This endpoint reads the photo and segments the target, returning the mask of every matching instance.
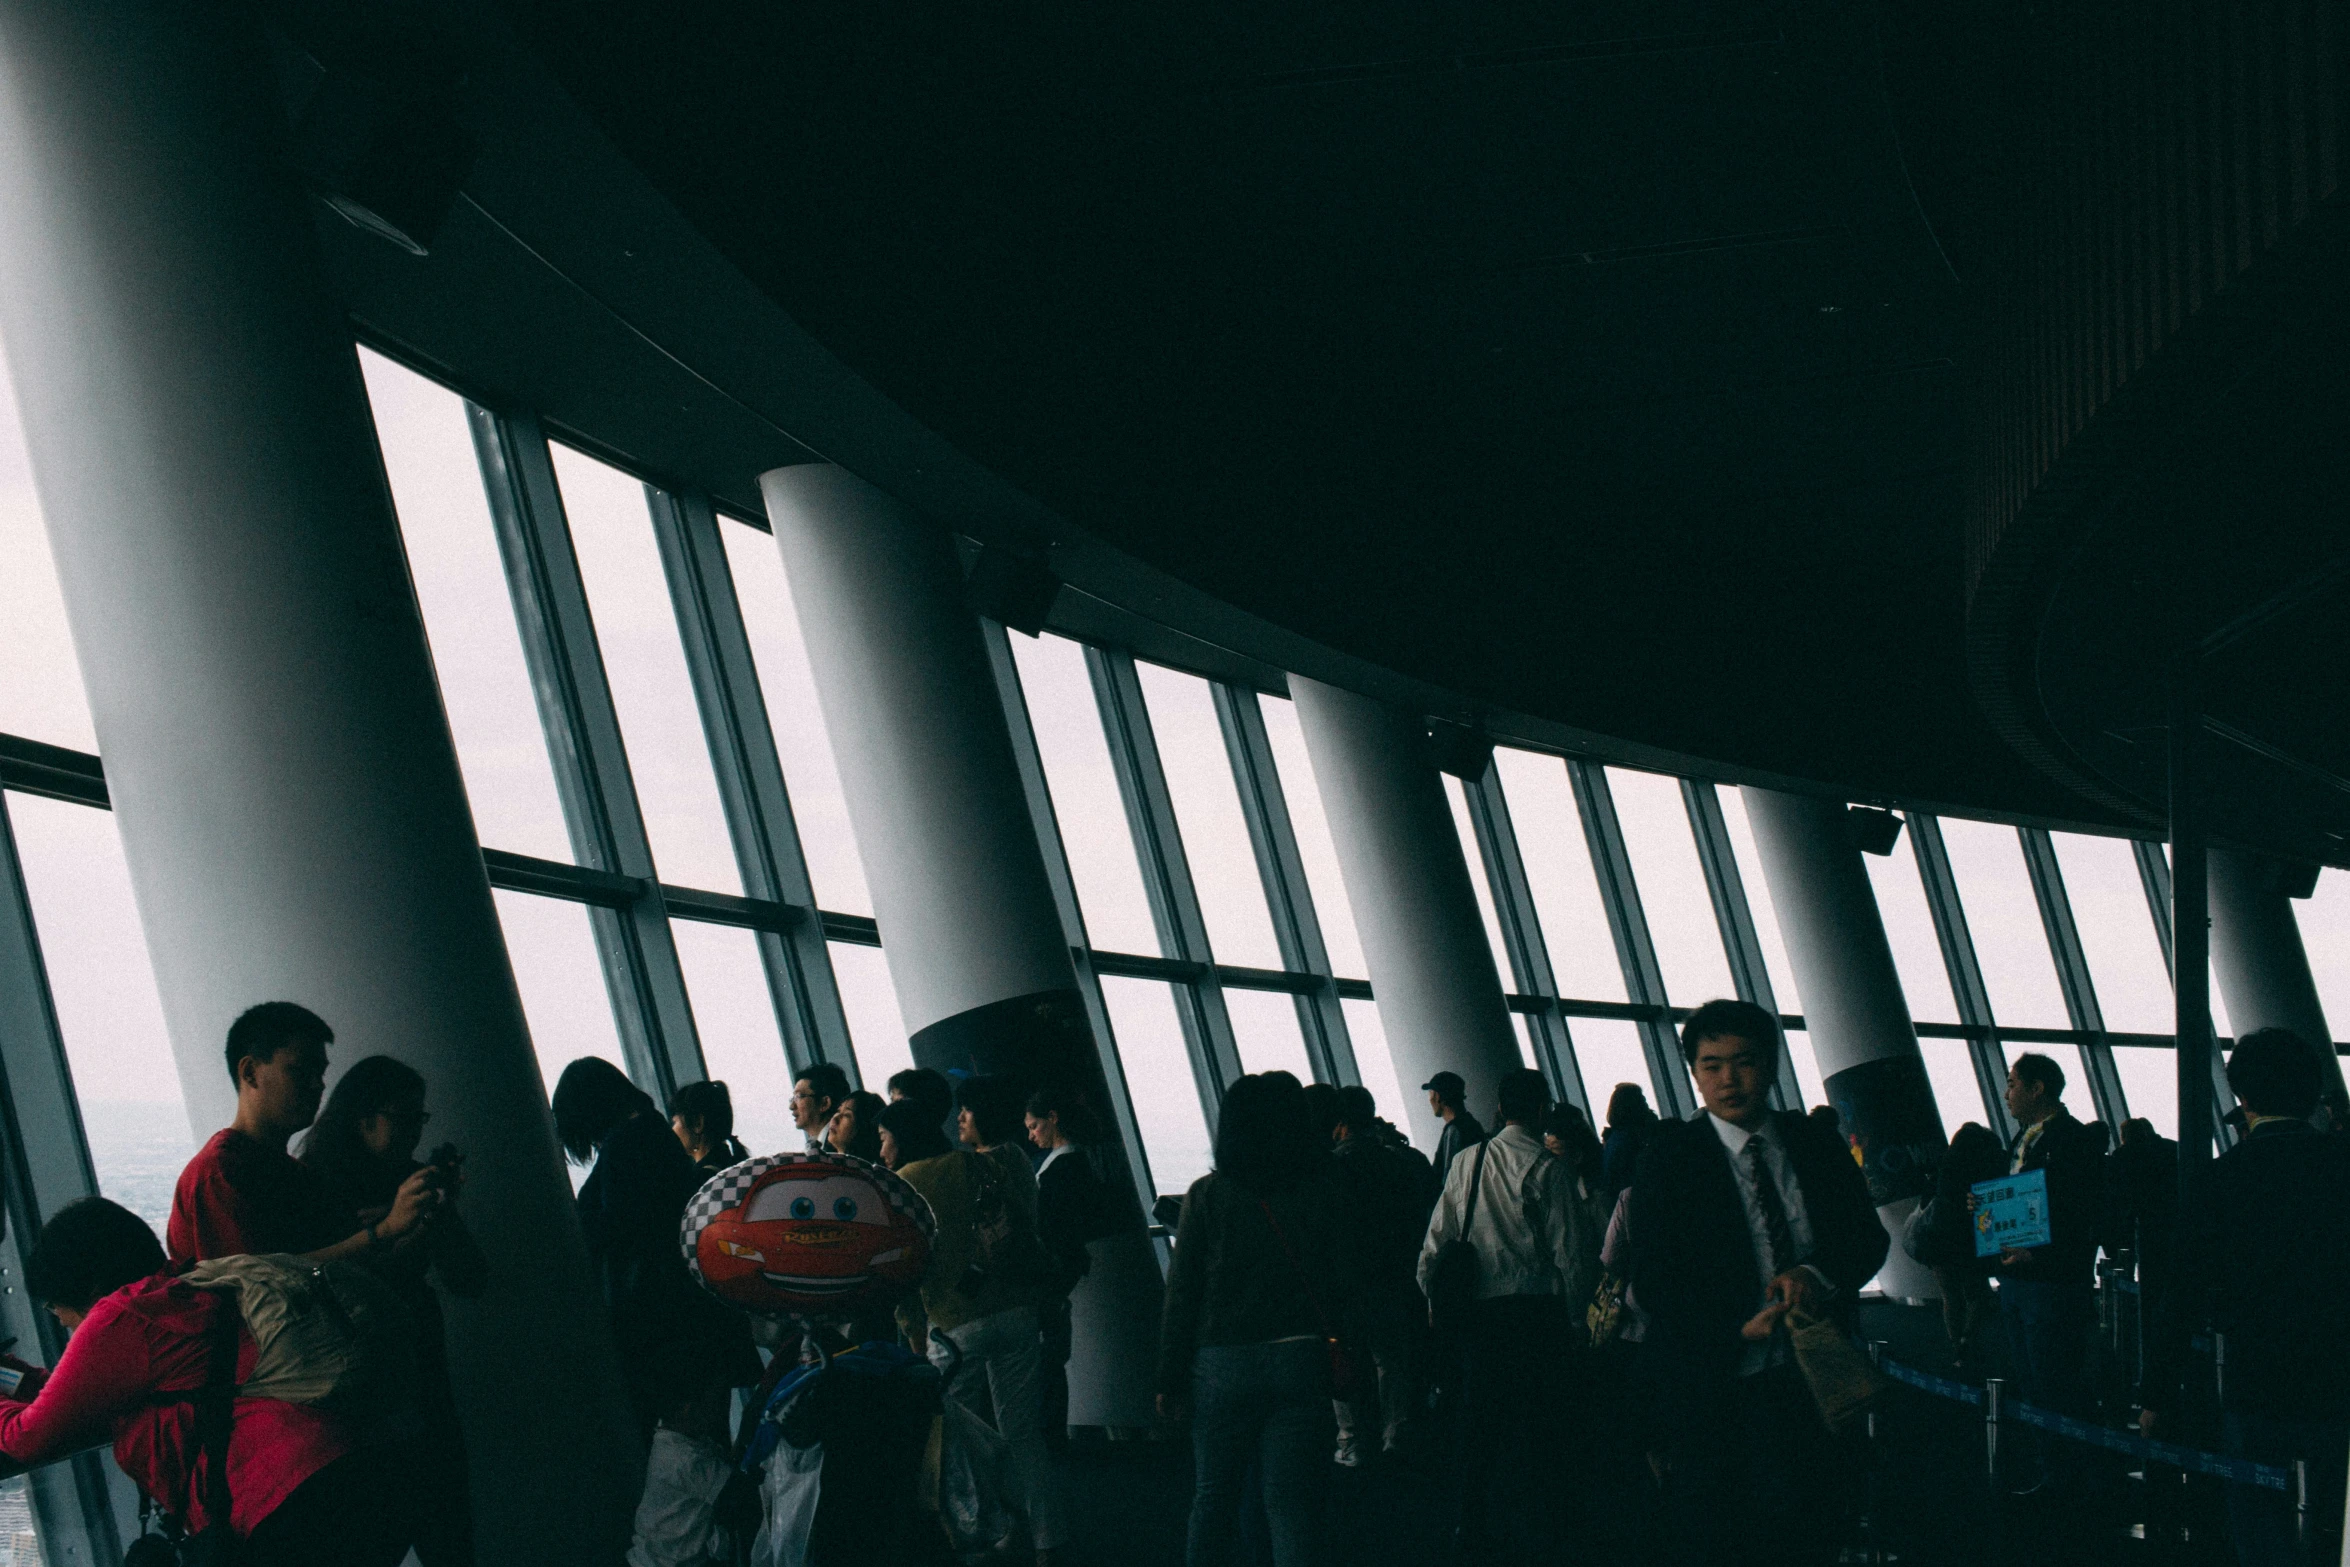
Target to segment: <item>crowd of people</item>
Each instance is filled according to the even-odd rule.
[[[1245,1531],[1276,1567],[1304,1567],[1323,1556],[1332,1472],[1394,1463],[1443,1474],[1454,1557],[1701,1561],[1833,1562],[1856,1494],[1855,1452],[1825,1414],[1817,1345],[1849,1334],[1892,1241],[1836,1117],[1773,1107],[1782,1039],[1774,1016],[1745,1002],[1711,1001],[1686,1020],[1679,1042],[1703,1112],[1663,1121],[1636,1085],[1617,1085],[1599,1129],[1529,1069],[1499,1077],[1487,1128],[1455,1072],[1422,1085],[1441,1135],[1427,1158],[1360,1086],[1306,1085],[1283,1071],[1241,1077],[1223,1096],[1210,1171],[1185,1193],[1173,1235],[1156,1372],[1157,1414],[1189,1437],[1194,1481],[1185,1548],[1191,1567],[1238,1561]],[[325,1094],[331,1028],[301,1006],[273,1001],[238,1018],[224,1050],[237,1110],[182,1171],[165,1236],[103,1198],[72,1203],[42,1226],[24,1282],[71,1336],[56,1366],[0,1365],[0,1453],[33,1464],[108,1439],[165,1540],[236,1543],[239,1564],[472,1562],[469,1452],[449,1372],[440,1297],[480,1295],[494,1270],[463,1219],[464,1156],[445,1142],[422,1158],[429,1084],[389,1056],[356,1061]],[[2018,1055],[2005,1087],[2015,1138],[1961,1125],[1900,1242],[1938,1280],[1952,1359],[1975,1369],[1994,1357],[2032,1405],[2090,1416],[2084,1367],[2098,1254],[2127,1259],[2148,1306],[2142,1428],[2176,1434],[2192,1401],[2189,1340],[2208,1326],[2227,1344],[2220,1435],[2229,1451],[2269,1464],[2306,1458],[2338,1517],[2350,1387],[2350,1125],[2320,1102],[2328,1080],[2316,1048],[2275,1028],[2238,1041],[2228,1065],[2240,1134],[2192,1211],[2179,1209],[2176,1146],[2132,1120],[2115,1146],[2064,1107],[2064,1072],[2043,1054]],[[941,1433],[922,1460],[992,1494],[949,1502],[946,1483],[875,1490],[896,1509],[962,1510],[922,1533],[943,1560],[956,1547],[1051,1566],[1070,1541],[1057,1451],[1067,1440],[1073,1297],[1104,1239],[1133,1224],[1082,1087],[908,1069],[872,1095],[823,1062],[796,1075],[789,1108],[809,1151],[885,1166],[926,1203],[936,1227],[919,1285],[824,1329],[823,1343],[928,1362]],[[820,1343],[777,1334],[697,1285],[680,1252],[680,1218],[703,1185],[747,1159],[725,1083],[688,1084],[663,1108],[607,1061],[583,1057],[563,1069],[550,1097],[599,1297],[622,1355],[622,1392],[648,1452],[630,1567],[733,1567],[770,1523],[738,1404]],[[2041,1172],[2051,1221],[2044,1244],[1978,1257],[1975,1187]],[[2298,1559],[2289,1502],[2236,1486],[2230,1524],[2245,1567]],[[2089,1448],[2049,1438],[2008,1472],[2020,1491],[2074,1499],[2088,1484]]]

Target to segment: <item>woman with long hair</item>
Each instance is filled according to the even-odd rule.
[[[750,1157],[747,1149],[733,1133],[734,1115],[729,1087],[724,1081],[707,1080],[681,1085],[671,1099],[669,1110],[671,1125],[675,1136],[705,1180]]]
[[[400,1295],[416,1323],[422,1437],[417,1449],[418,1481],[435,1501],[419,1511],[415,1551],[423,1567],[460,1567],[473,1561],[469,1471],[463,1431],[449,1377],[440,1291],[471,1300],[488,1285],[489,1264],[453,1204],[462,1183],[462,1156],[444,1144],[431,1160],[443,1201],[435,1222],[394,1242],[369,1263]],[[297,1157],[319,1174],[330,1196],[362,1228],[386,1214],[403,1183],[424,1165],[414,1157],[427,1122],[426,1081],[414,1068],[381,1054],[353,1063],[329,1094]]]
[[[1611,1209],[1620,1193],[1631,1185],[1650,1130],[1658,1123],[1658,1117],[1650,1107],[1643,1089],[1633,1083],[1618,1083],[1610,1096],[1603,1144],[1603,1177],[1606,1201]]]
[[[1275,1567],[1303,1567],[1315,1559],[1332,1435],[1331,1339],[1355,1302],[1358,1272],[1348,1244],[1354,1227],[1324,1144],[1314,1136],[1302,1086],[1287,1072],[1274,1072],[1238,1079],[1225,1094],[1216,1132],[1213,1170],[1192,1185],[1184,1201],[1167,1288],[1158,1381],[1161,1416],[1193,1423],[1195,1490],[1187,1532],[1188,1567],[1211,1567],[1230,1558],[1245,1475],[1252,1462],[1258,1467]]]

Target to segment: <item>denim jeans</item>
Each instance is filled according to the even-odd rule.
[[[1285,1342],[1200,1347],[1194,1363],[1192,1403],[1195,1485],[1187,1538],[1186,1567],[1223,1567],[1236,1559],[1236,1523],[1247,1471],[1253,1460],[1260,1472],[1274,1567],[1311,1567],[1322,1528],[1323,1488],[1328,1475],[1331,1416],[1328,1348],[1316,1337]]]
[[[2350,1437],[2341,1421],[2288,1419],[2230,1409],[2223,1416],[2224,1448],[2230,1454],[2287,1469],[2296,1458],[2305,1459],[2311,1483],[2312,1551],[2306,1558],[2297,1542],[2295,1505],[2291,1495],[2250,1485],[2232,1484],[2228,1487],[2229,1530],[2240,1567],[2301,1567],[2302,1562],[2338,1560],[2346,1450]]]
[[[953,1365],[945,1392],[976,1411],[982,1385],[992,1400],[996,1428],[1005,1442],[1002,1471],[1007,1502],[1026,1516],[1032,1545],[1039,1550],[1058,1548],[1067,1538],[1057,1478],[1045,1440],[1045,1382],[1038,1315],[1031,1307],[1018,1307],[973,1320],[953,1329],[932,1328],[929,1358],[943,1370]]]

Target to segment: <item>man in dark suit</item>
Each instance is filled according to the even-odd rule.
[[[2060,1102],[2065,1080],[2061,1067],[2046,1055],[2018,1055],[2009,1070],[2005,1101],[2021,1130],[2010,1147],[2010,1173],[2046,1171],[2051,1239],[2047,1246],[2002,1252],[1995,1274],[2015,1379],[2026,1402],[2067,1415],[2085,1415],[2088,1399],[2083,1377],[2088,1335],[2095,1318],[2093,1285],[2104,1159],[2102,1136],[2073,1117]],[[2039,1443],[2044,1462],[2020,1477],[2020,1490],[2027,1495],[2050,1483],[2066,1488],[2078,1479],[2086,1449],[2051,1437]]]
[[[2287,1493],[2231,1485],[2228,1518],[2242,1567],[2338,1560],[2346,1450],[2350,1450],[2350,1139],[2317,1131],[2310,1118],[2318,1103],[2324,1063],[2316,1048],[2288,1029],[2269,1028],[2244,1036],[2228,1059],[2228,1078],[2251,1123],[2244,1139],[2215,1162],[2181,1233],[2174,1287],[2150,1342],[2141,1427],[2156,1435],[2182,1404],[2190,1335],[2204,1322],[2225,1335],[2226,1371],[2222,1393],[2223,1434],[2228,1452],[2280,1467],[2305,1458],[2313,1485],[2311,1515],[2321,1533],[2306,1556],[2294,1540],[2294,1507]]]
[[[1768,1099],[1782,1044],[1776,1018],[1749,1002],[1711,1001],[1685,1024],[1680,1043],[1706,1110],[1689,1121],[1660,1123],[1643,1154],[1630,1197],[1634,1292],[1647,1318],[1678,1519],[1690,1562],[1834,1562],[1848,1459],[1823,1424],[1793,1357],[1784,1322],[1790,1313],[1823,1314],[1851,1323],[1858,1293],[1883,1263],[1890,1244],[1850,1150],[1794,1112],[1773,1112]]]

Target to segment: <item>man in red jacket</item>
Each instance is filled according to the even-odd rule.
[[[293,1254],[323,1261],[366,1255],[427,1223],[442,1199],[432,1168],[420,1169],[401,1186],[386,1218],[353,1231],[349,1213],[332,1200],[319,1176],[287,1153],[291,1138],[314,1121],[322,1101],[331,1029],[317,1015],[293,1002],[265,1002],[244,1012],[230,1028],[224,1056],[238,1096],[235,1120],[209,1140],[184,1169],[177,1185],[165,1240],[175,1271],[197,1261],[243,1254]]]

